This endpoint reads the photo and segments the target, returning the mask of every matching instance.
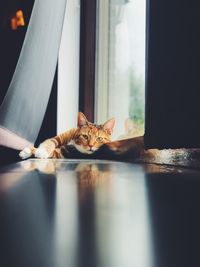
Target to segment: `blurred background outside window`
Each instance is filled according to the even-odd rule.
[[[111,117],[116,117],[116,125],[114,137],[119,139],[143,135],[144,133],[145,99],[145,42],[146,4],[146,0],[99,0],[98,7],[97,40],[96,47],[97,47],[96,84],[96,108],[95,112],[97,122],[102,122]]]

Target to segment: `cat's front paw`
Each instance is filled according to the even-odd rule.
[[[50,155],[46,149],[47,148],[42,147],[38,147],[40,148],[36,149],[35,153],[35,157],[38,158],[45,159],[50,158]]]
[[[31,148],[27,147],[25,148],[19,153],[19,157],[22,159],[26,159],[32,156],[32,152]]]

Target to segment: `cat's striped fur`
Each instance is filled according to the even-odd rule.
[[[78,115],[78,119],[77,128],[71,129],[64,133],[60,134],[41,143],[38,148],[32,147],[27,147],[23,149],[20,153],[20,157],[24,159],[29,157],[33,155],[37,158],[64,158],[62,151],[62,147],[65,145],[71,145],[75,147],[79,152],[86,154],[91,154],[99,149],[102,145],[111,141],[111,136],[115,122],[115,119],[113,118],[109,120],[102,125],[96,125],[88,121],[83,113],[79,112]]]

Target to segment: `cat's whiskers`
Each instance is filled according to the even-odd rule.
[[[92,152],[94,152],[99,148],[91,147],[89,145],[89,149],[88,150]]]

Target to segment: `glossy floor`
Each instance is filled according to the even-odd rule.
[[[200,172],[193,170],[152,165],[131,164],[117,162],[94,160],[29,160],[11,165],[0,169],[0,266],[5,267],[91,267],[167,267],[200,266],[199,254],[200,228]]]

